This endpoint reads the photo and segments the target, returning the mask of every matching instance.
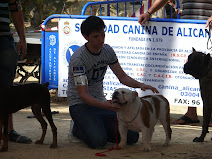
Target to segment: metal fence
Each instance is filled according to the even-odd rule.
[[[144,1],[138,0],[117,0],[111,1],[107,0],[109,1],[91,2],[85,4],[82,10],[81,15],[90,15],[109,16],[119,16],[130,17],[134,17],[143,13],[147,11],[154,2],[154,0],[142,0]],[[163,7],[162,10],[162,15],[159,10],[154,17],[155,18],[175,18],[179,19],[180,17],[180,5],[179,0],[175,0],[175,2],[173,2],[170,0],[169,0],[167,6]]]

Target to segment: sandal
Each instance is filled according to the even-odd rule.
[[[33,141],[29,138],[24,136],[22,136],[14,130],[13,130],[8,133],[9,141],[11,141],[19,143],[30,143]]]
[[[201,121],[199,120],[193,120],[190,118],[184,115],[183,116],[174,122],[173,123],[174,125],[176,121],[183,120],[184,122],[183,123],[179,123],[179,125],[186,125],[195,123],[199,123]]]

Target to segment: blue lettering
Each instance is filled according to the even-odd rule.
[[[68,87],[66,83],[64,83],[63,86],[63,88],[67,88]]]
[[[173,27],[167,27],[169,28],[163,27],[162,28],[162,35],[167,35],[168,33],[169,36],[173,36]]]
[[[181,28],[183,29],[179,28],[178,27],[177,36],[192,37],[197,37],[197,38],[202,37],[205,38],[203,37],[207,37],[207,32],[202,29],[194,28]]]
[[[123,31],[126,35],[127,31],[125,31],[125,29],[127,26],[128,25],[124,25],[123,27]]]
[[[173,36],[173,27],[169,27],[169,36]]]
[[[197,31],[196,27],[193,31],[193,35],[196,37],[197,37],[199,36],[194,33]]]
[[[183,29],[184,31],[184,36],[187,37],[186,33],[185,32],[186,32],[184,27]]]
[[[144,34],[144,27],[142,25],[142,30],[141,34]]]
[[[182,36],[182,33],[181,28],[178,28],[177,35],[178,37],[179,35]]]
[[[149,29],[147,25],[146,27],[146,32],[147,30],[148,34],[151,34],[151,25]]]
[[[156,26],[148,26],[144,27],[139,25],[136,25],[134,26],[135,25],[131,25],[127,26],[129,25],[124,25],[123,28],[123,33],[128,34],[146,34],[144,33],[151,35],[156,34],[157,36],[158,32],[157,34],[157,30]]]
[[[192,31],[191,33],[192,29],[193,28],[188,28],[189,30],[189,37],[192,37]]]
[[[200,38],[201,36],[204,37],[204,34],[202,29],[200,29],[199,36]]]
[[[78,32],[80,31],[80,27],[79,23],[76,23],[75,26],[76,30],[75,28],[75,31]]]
[[[110,33],[118,33],[119,31],[119,26],[118,25],[114,25],[114,26],[110,24],[109,26],[105,26],[105,32]]]
[[[152,35],[155,34],[157,35],[157,29],[155,25],[153,28]]]
[[[108,31],[106,32],[110,33],[109,32],[113,33],[112,26],[110,25],[109,24]]]
[[[118,25],[114,25],[114,33],[118,33],[119,31],[119,26]]]
[[[135,34],[140,34],[140,26],[137,26],[136,24],[135,29]]]
[[[129,32],[127,33],[132,33],[133,35],[133,30],[132,25],[130,25]]]
[[[167,33],[167,28],[166,27],[162,27],[162,35],[166,35]]]

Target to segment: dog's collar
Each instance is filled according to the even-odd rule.
[[[128,123],[126,124],[133,122],[137,117],[141,109],[141,106],[139,106],[137,113],[133,119],[129,121],[125,121],[120,118],[119,113],[117,113],[118,120],[119,118],[120,120],[121,121],[124,123]]]

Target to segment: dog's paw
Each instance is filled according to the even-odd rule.
[[[203,142],[204,140],[205,139],[201,137],[197,137],[193,139],[193,142]]]
[[[8,146],[2,146],[2,148],[0,150],[1,152],[5,152],[8,151]]]
[[[52,144],[51,143],[50,148],[55,149],[53,148],[57,148],[57,144]]]
[[[37,144],[43,144],[43,141],[42,140],[38,140],[34,143]]]
[[[170,142],[165,142],[163,145],[163,147],[167,147],[170,146]]]
[[[142,149],[144,152],[148,152],[151,151],[151,147],[149,146],[143,146]]]
[[[119,149],[124,149],[126,145],[127,144],[121,143],[118,145]]]

